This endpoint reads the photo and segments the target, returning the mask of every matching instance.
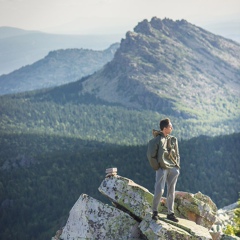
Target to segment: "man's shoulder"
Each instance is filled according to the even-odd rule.
[[[160,141],[161,135],[158,135],[149,140],[149,143],[153,143],[158,142]]]

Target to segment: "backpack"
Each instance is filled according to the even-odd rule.
[[[157,170],[161,167],[163,169],[171,168],[175,166],[180,167],[176,160],[177,158],[175,150],[175,147],[177,143],[177,139],[169,134],[167,137],[164,137],[160,131],[158,130],[153,129],[152,132],[153,138],[148,142],[147,151],[147,157],[151,167],[156,171]]]

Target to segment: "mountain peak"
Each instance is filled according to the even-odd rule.
[[[237,106],[240,87],[239,81],[240,59],[240,44],[235,42],[213,34],[203,29],[189,23],[185,20],[174,21],[170,19],[160,19],[153,17],[150,21],[144,20],[135,27],[133,32],[126,32],[126,39],[122,39],[120,47],[117,51],[114,58],[104,69],[92,76],[82,84],[84,92],[93,93],[98,97],[109,102],[121,104],[127,107],[139,109],[147,109],[157,111],[166,114],[173,114],[178,116],[191,117],[196,117],[200,112],[207,116],[210,110],[214,112],[218,107],[217,115],[224,110],[223,104],[233,100],[235,106]],[[238,110],[234,106],[234,111],[230,110],[233,115],[238,115]]]

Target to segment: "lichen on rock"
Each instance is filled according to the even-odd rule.
[[[108,240],[123,239],[138,239],[139,232],[138,234],[136,227],[137,222],[132,217],[125,213],[111,206],[102,203],[97,200],[92,198],[86,194],[82,194],[71,210],[69,218],[64,228],[60,239],[66,240],[87,239],[110,239]]]
[[[111,199],[111,201],[115,202],[123,207],[127,210],[131,212],[139,218],[142,219],[147,215],[145,214],[151,211],[151,206],[153,195],[152,193],[151,193],[145,188],[135,183],[131,180],[117,175],[118,176],[114,176],[107,178],[104,179],[99,188],[99,191],[104,195]]]
[[[207,196],[199,192],[195,194],[190,193],[186,192],[176,192],[175,201],[176,214],[180,216],[193,221],[200,225],[210,229],[214,223],[216,219],[216,216],[217,208],[214,202]]]
[[[165,205],[166,198],[162,199],[162,203],[160,207],[159,220],[156,221],[152,220],[152,212],[151,208],[152,204],[153,196],[147,189],[137,184],[130,179],[119,176],[115,169],[114,172],[107,172],[107,175],[99,187],[99,191],[109,199],[113,205],[104,204],[97,200],[85,194],[81,195],[71,210],[68,220],[65,226],[61,231],[61,235],[57,234],[53,239],[72,240],[88,239],[125,240],[131,239],[140,240],[159,240],[163,239],[198,240],[218,240],[223,239],[223,234],[209,231],[216,219],[217,207],[209,197],[199,192],[195,194],[184,192],[176,192],[175,203],[175,213],[179,219],[178,223],[168,220],[165,213],[167,209]]]

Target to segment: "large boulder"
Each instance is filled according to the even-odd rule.
[[[175,211],[176,215],[180,216],[193,221],[198,224],[207,228],[210,229],[216,220],[216,216],[217,208],[214,202],[207,196],[199,192],[195,194],[190,193],[186,192],[176,192],[175,201]]]
[[[63,229],[61,234],[60,239],[66,240],[89,239],[96,239],[100,240],[107,239],[111,240],[122,239],[134,239],[138,240],[143,239],[140,235],[141,234],[138,228],[138,222],[129,215],[122,211],[118,209],[103,203],[85,194],[82,194],[77,201],[71,210],[67,223]]]
[[[104,195],[117,205],[127,210],[137,218],[142,219],[146,216],[147,213],[151,212],[151,204],[153,197],[152,193],[151,193],[145,188],[137,184],[131,180],[127,178],[122,177],[118,175],[116,175],[105,178],[99,187],[98,190]]]

